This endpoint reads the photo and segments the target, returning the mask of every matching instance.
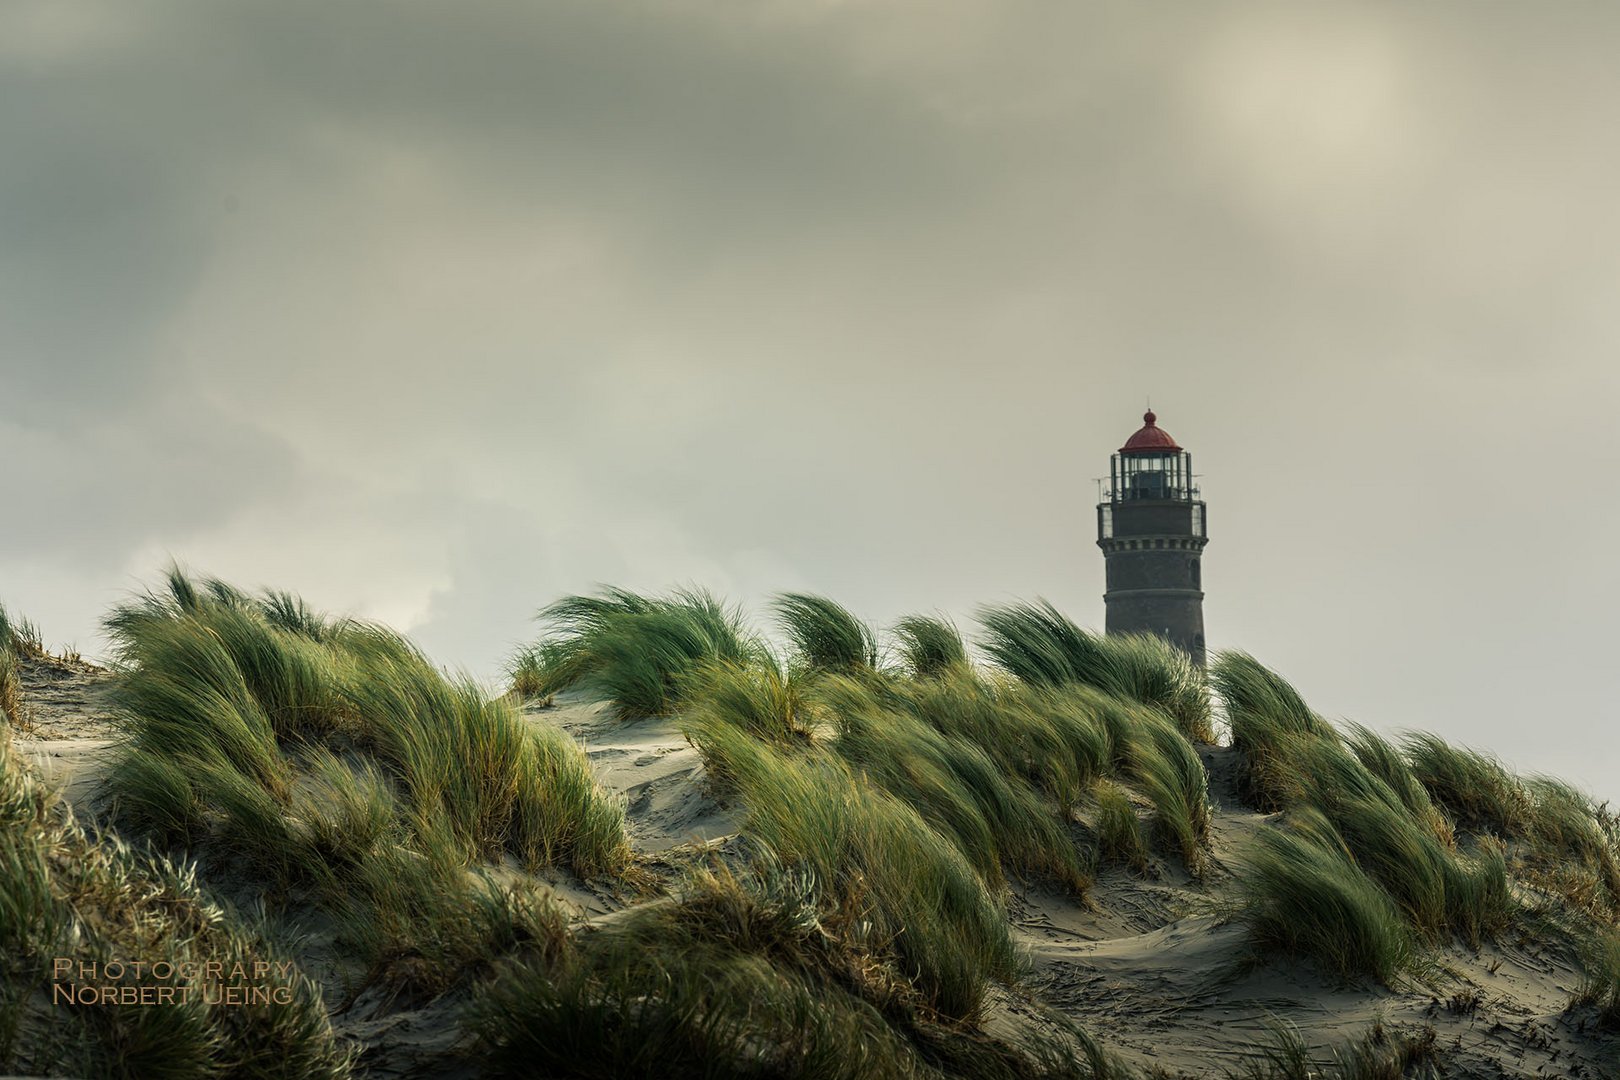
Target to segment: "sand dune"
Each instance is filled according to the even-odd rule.
[[[524,712],[535,723],[559,726],[581,742],[602,784],[626,798],[628,828],[634,847],[651,855],[683,844],[711,842],[735,834],[742,818],[739,809],[722,807],[709,795],[702,759],[670,719],[658,718],[621,724],[606,705],[584,701],[575,695],[565,695],[558,707],[529,707]]]
[[[1105,869],[1083,899],[1050,886],[1015,883],[1007,902],[1009,918],[1031,961],[1031,984],[1045,1000],[1095,1034],[1123,1061],[1157,1077],[1205,1077],[1239,1069],[1278,1022],[1290,1024],[1323,1056],[1363,1036],[1375,1024],[1402,1031],[1431,1030],[1452,1077],[1615,1077],[1614,1043],[1594,1038],[1568,1004],[1581,979],[1573,957],[1554,955],[1527,933],[1478,950],[1447,948],[1426,980],[1393,990],[1369,984],[1346,985],[1301,962],[1256,956],[1238,912],[1236,881],[1224,866],[1245,837],[1266,826],[1267,817],[1239,806],[1232,782],[1232,750],[1208,747],[1204,755],[1215,810],[1211,872],[1201,882],[1168,862],[1155,861],[1145,874]],[[725,845],[743,825],[743,811],[714,799],[699,755],[668,719],[621,723],[602,705],[564,694],[557,705],[525,707],[529,723],[559,727],[581,743],[600,782],[623,798],[632,845],[646,859]],[[16,737],[16,745],[81,814],[93,815],[98,777],[115,734],[104,696],[107,674],[89,665],[31,661],[22,673],[33,726]],[[374,1076],[429,1075],[443,1068],[456,1040],[447,1003],[403,1009],[376,995],[352,1004],[336,1022],[341,1036],[361,1050],[359,1073]],[[611,921],[648,900],[585,884],[563,871],[549,871],[549,886],[581,922]],[[995,1010],[1020,1007],[1003,995],[986,1024],[995,1028]]]

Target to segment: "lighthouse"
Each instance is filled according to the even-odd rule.
[[[1108,487],[1098,507],[1098,544],[1104,553],[1106,574],[1106,630],[1108,634],[1151,633],[1174,643],[1202,667],[1206,663],[1200,561],[1207,538],[1205,505],[1194,482],[1191,454],[1179,446],[1168,432],[1157,426],[1155,413],[1147,411],[1142,425],[1112,457]]]

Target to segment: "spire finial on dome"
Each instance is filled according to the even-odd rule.
[[[1143,427],[1133,434],[1121,449],[1121,453],[1160,453],[1168,451],[1177,451],[1181,449],[1170,434],[1156,424],[1156,415],[1150,407],[1143,415]]]

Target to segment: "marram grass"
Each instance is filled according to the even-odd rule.
[[[1263,810],[1276,810],[1299,794],[1300,781],[1287,758],[1287,749],[1300,739],[1334,738],[1331,726],[1315,714],[1292,686],[1249,655],[1235,650],[1217,653],[1210,670],[1210,680],[1224,703],[1233,746],[1242,752],[1244,768],[1239,783],[1251,805]]]
[[[21,695],[20,661],[18,643],[19,637],[4,606],[0,604],[0,718],[13,727],[22,727],[25,721]]]
[[[807,743],[818,723],[815,707],[808,692],[810,680],[805,672],[787,669],[769,656],[749,665],[728,660],[707,663],[695,669],[682,683],[689,703],[684,714],[692,724],[730,724],[759,739],[783,745]]]
[[[897,650],[904,666],[911,675],[920,678],[941,675],[949,671],[963,669],[969,662],[968,653],[960,633],[953,623],[944,617],[910,616],[898,620],[893,630]]]
[[[837,732],[833,750],[862,777],[920,810],[936,828],[952,837],[989,885],[1000,886],[1004,864],[1022,877],[1047,877],[1077,891],[1088,883],[1083,861],[1064,826],[1064,815],[1023,776],[1005,769],[974,741],[943,732],[909,710],[889,707],[884,695],[869,682],[848,678],[830,678],[818,688]]]
[[[1280,1020],[1267,1023],[1269,1039],[1246,1047],[1244,1068],[1226,1073],[1228,1080],[1402,1080],[1409,1077],[1419,1080],[1436,1080],[1448,1074],[1443,1069],[1444,1056],[1432,1025],[1401,1031],[1387,1031],[1382,1020],[1375,1021],[1366,1034],[1347,1044],[1334,1048],[1325,1060],[1313,1051],[1295,1025]]]
[[[1118,1072],[1096,1043],[1072,1025],[1047,1015],[1043,1025],[1014,1020],[996,1035],[944,1021],[925,1004],[886,947],[865,935],[858,909],[833,900],[807,870],[790,870],[768,857],[741,874],[721,866],[691,872],[671,903],[647,906],[584,939],[553,963],[510,963],[475,999],[471,1012],[478,1041],[474,1056],[484,1075],[631,1078],[779,1077],[784,1078],[979,1078],[1006,1080],[1110,1077]]]
[[[490,1076],[1107,1076],[1115,1070],[1082,1032],[1046,1022],[992,1035],[977,1026],[992,993],[1021,995],[1025,967],[1005,911],[1008,884],[1035,879],[1084,891],[1099,863],[1157,875],[1164,854],[1215,880],[1209,783],[1198,744],[1209,739],[1210,687],[1163,642],[1089,635],[1045,604],[991,610],[985,646],[1000,670],[975,668],[957,631],[942,619],[901,620],[885,666],[872,631],[832,600],[794,593],[779,606],[790,650],[774,656],[731,608],[698,591],[653,598],[615,590],[550,606],[548,635],[513,664],[514,688],[528,697],[576,687],[610,701],[627,720],[670,714],[701,752],[714,792],[744,811],[742,836],[719,863],[667,882],[669,895],[579,931],[544,896],[532,872],[560,865],[582,876],[625,874],[630,859],[621,802],[601,791],[572,740],[431,664],[410,642],[380,627],[323,616],[287,593],[256,595],[174,572],[165,590],[119,609],[109,620],[121,663],[116,691],[126,739],[109,781],[123,829],[265,882],[272,910],[309,902],[364,966],[353,992],[381,982],[400,1004],[470,990],[471,1066]],[[1222,653],[1213,667],[1253,803],[1279,813],[1230,866],[1256,944],[1313,961],[1338,977],[1393,980],[1454,940],[1477,944],[1501,932],[1531,894],[1557,898],[1583,920],[1611,919],[1620,895],[1614,820],[1567,784],[1516,776],[1489,758],[1422,736],[1397,744],[1369,730],[1328,725],[1287,682],[1244,654]],[[0,947],[37,951],[67,927],[51,865],[27,839],[45,827],[31,802],[0,786],[0,815],[23,824],[0,842]],[[151,1027],[112,1035],[201,1060],[229,1034],[201,1014],[151,1019]],[[330,1034],[318,1006],[283,1017],[275,1045],[319,1075]],[[0,993],[1,1064],[66,1050],[30,1044],[17,998]],[[1615,949],[1591,948],[1584,1001],[1612,1016]],[[183,883],[188,869],[112,846],[117,874]],[[1407,1050],[1379,1045],[1365,1059],[1375,1071]],[[242,949],[267,947],[241,926]]]
[[[749,663],[763,656],[763,646],[742,623],[740,615],[703,591],[682,590],[665,597],[646,597],[621,589],[606,589],[596,596],[568,596],[549,605],[539,616],[547,628],[546,636],[519,655],[513,666],[514,688],[524,696],[545,696],[577,686],[613,703],[621,717],[628,720],[669,715],[681,705],[681,685],[698,667],[715,662]]]
[[[1093,794],[1095,809],[1094,829],[1097,835],[1100,857],[1107,862],[1126,866],[1140,874],[1148,869],[1148,850],[1142,839],[1141,824],[1135,808],[1128,795],[1121,787],[1109,780],[1098,780]]]
[[[1186,654],[1164,640],[1150,635],[1098,635],[1080,628],[1045,601],[983,609],[979,617],[985,628],[984,649],[998,665],[1030,684],[1053,686],[1075,683],[1163,710],[1187,738],[1206,743],[1214,742],[1210,698],[1203,675]]]
[[[1488,831],[1464,847],[1457,842],[1451,814],[1472,825],[1482,822],[1527,839],[1517,859],[1562,847],[1562,856],[1602,867],[1607,848],[1593,808],[1567,789],[1545,789],[1547,810],[1539,815],[1531,791],[1493,760],[1452,749],[1433,736],[1412,736],[1402,754],[1385,738],[1359,726],[1342,735],[1314,713],[1288,683],[1244,653],[1218,655],[1212,677],[1225,698],[1236,745],[1243,753],[1249,795],[1264,809],[1286,809],[1290,838],[1268,832],[1250,870],[1250,887],[1269,886],[1257,911],[1289,909],[1277,894],[1287,874],[1316,873],[1324,898],[1316,926],[1306,920],[1284,933],[1281,918],[1261,919],[1256,932],[1266,941],[1309,954],[1344,975],[1356,970],[1388,979],[1390,950],[1370,947],[1378,938],[1366,902],[1349,903],[1372,884],[1410,930],[1410,947],[1439,944],[1454,936],[1474,946],[1506,929],[1520,908],[1505,846]],[[1343,929],[1352,911],[1362,929],[1358,938]],[[1308,906],[1298,906],[1292,918],[1307,920]],[[1550,822],[1538,833],[1537,820]]]
[[[980,747],[1006,774],[1024,778],[1063,808],[1072,805],[1081,798],[1094,777],[1108,773],[1123,756],[1121,732],[1126,728],[1114,722],[1118,709],[1077,687],[1031,687],[1010,679],[989,679],[967,668],[954,668],[925,679],[895,681],[883,688],[890,707],[910,713],[944,735]]]
[[[1450,745],[1435,735],[1416,733],[1405,739],[1404,749],[1413,772],[1440,810],[1456,822],[1457,831],[1508,844],[1520,874],[1541,890],[1552,892],[1595,918],[1620,920],[1620,824],[1610,812],[1567,783],[1548,777],[1518,777],[1490,755]]]
[[[283,593],[255,600],[220,582],[196,583],[175,571],[164,594],[151,594],[116,611],[108,621],[121,664],[113,692],[125,735],[106,782],[116,822],[160,845],[195,849],[268,883],[273,904],[308,894],[342,921],[377,977],[405,977],[418,988],[442,988],[446,975],[513,935],[511,915],[494,910],[512,898],[481,881],[479,865],[509,858],[530,869],[562,864],[587,877],[620,873],[630,858],[621,802],[599,789],[579,748],[560,731],[530,724],[506,700],[492,700],[472,683],[445,676],[405,639],[371,624],[325,620]]]
[[[1128,771],[1155,806],[1155,824],[1169,836],[1190,871],[1197,873],[1203,869],[1203,851],[1209,840],[1212,818],[1208,795],[1208,780],[1198,754],[1181,732],[1152,712],[1144,711],[1134,727],[1127,752]]]
[[[338,1078],[349,1075],[350,1054],[338,1046],[316,985],[254,925],[212,899],[197,883],[193,867],[131,848],[112,835],[87,833],[23,766],[0,729],[0,1072],[140,1079],[155,1076],[202,1080],[226,1075],[247,1079],[289,1076]],[[107,977],[93,974],[110,960],[159,955],[182,971],[203,961],[272,965],[285,996],[243,1006],[209,998],[202,983],[183,975],[163,984],[149,978],[143,985],[172,988],[169,1001],[133,1008],[96,1000]],[[53,1003],[57,985],[82,1003],[71,1007]],[[76,967],[58,982],[58,956],[92,968]]]
[[[1290,952],[1309,956],[1345,979],[1367,974],[1388,982],[1410,962],[1414,946],[1412,932],[1393,900],[1359,867],[1350,852],[1334,841],[1333,827],[1313,811],[1302,811],[1294,829],[1261,829],[1246,857],[1241,881],[1248,900],[1247,918],[1257,941]]]
[[[773,605],[782,628],[790,640],[795,661],[807,667],[832,672],[848,672],[874,669],[878,664],[877,638],[872,630],[844,607],[826,597],[801,593],[787,593],[777,597]]]
[[[868,783],[839,757],[821,748],[789,753],[758,740],[734,724],[710,721],[690,724],[688,734],[728,780],[747,812],[745,832],[784,865],[808,870],[836,899],[868,905],[876,940],[891,942],[900,966],[929,1006],[954,1017],[971,1017],[979,1010],[988,981],[1013,979],[1020,965],[1003,912],[968,858],[954,842],[929,825],[917,809],[874,784]]]

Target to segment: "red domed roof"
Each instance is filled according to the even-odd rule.
[[[1144,426],[1132,435],[1120,449],[1119,453],[1154,453],[1166,451],[1177,451],[1181,449],[1170,434],[1156,426],[1156,415],[1150,410],[1144,414]]]

